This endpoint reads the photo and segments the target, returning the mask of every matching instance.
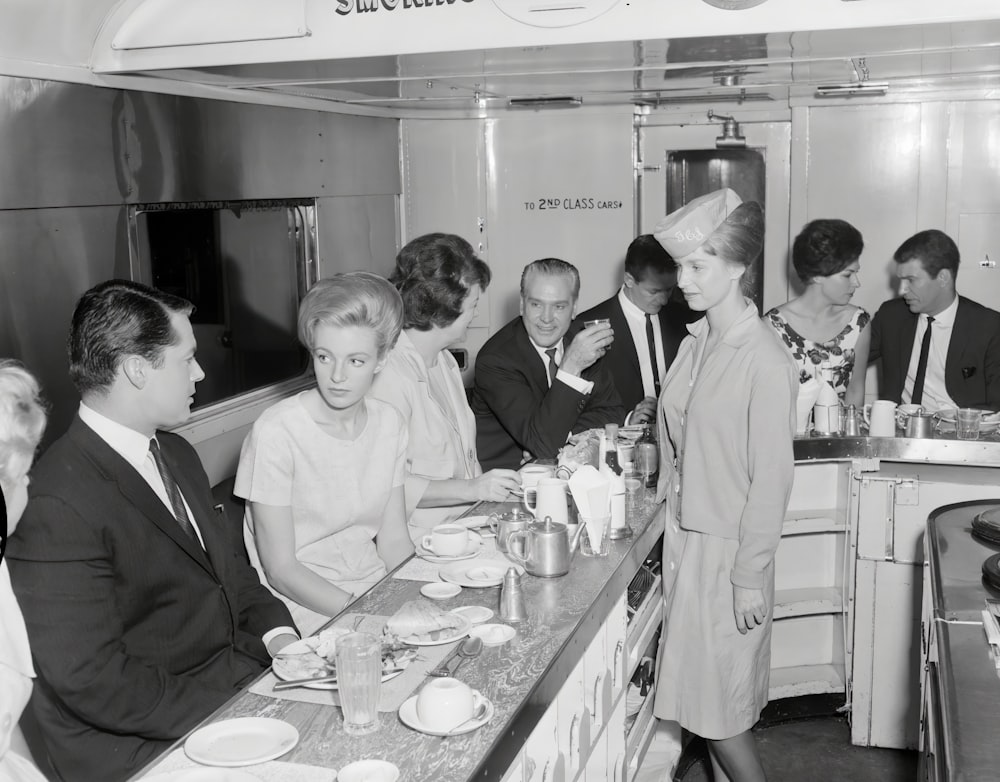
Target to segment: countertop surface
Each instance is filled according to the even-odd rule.
[[[936,510],[928,520],[929,552],[933,607],[938,654],[938,683],[943,723],[940,727],[950,780],[961,782],[976,780],[994,780],[1000,777],[1000,743],[997,739],[997,721],[1000,716],[1000,679],[982,626],[981,615],[986,597],[1000,597],[1000,593],[987,586],[981,579],[982,562],[1000,549],[981,542],[971,536],[971,521],[976,514],[1000,504],[1000,490],[998,486],[998,500],[961,503]]]
[[[299,730],[300,742],[280,760],[335,770],[359,759],[382,758],[401,768],[401,780],[444,782],[475,779],[500,779],[517,754],[525,737],[544,711],[548,694],[561,685],[571,666],[578,660],[597,627],[587,620],[612,597],[624,595],[631,577],[649,554],[662,533],[662,521],[648,493],[644,511],[630,538],[611,542],[609,557],[587,558],[575,553],[570,572],[561,578],[522,577],[527,619],[516,624],[517,637],[501,646],[486,647],[480,657],[465,662],[458,677],[485,695],[495,706],[495,717],[484,727],[460,736],[444,738],[422,734],[403,725],[395,713],[383,713],[378,731],[363,737],[348,736],[343,730],[339,707],[277,699],[243,691],[202,724],[237,717],[270,717],[288,721]],[[347,609],[345,613],[390,616],[407,600],[418,598],[422,582],[396,578],[391,574]],[[464,605],[483,605],[497,611],[500,589],[464,589],[455,597],[438,603],[445,610]],[[482,503],[471,512],[482,514],[512,506]],[[154,773],[166,754],[144,770],[144,775]]]
[[[995,432],[976,440],[958,440],[953,433],[936,433],[933,438],[814,436],[796,436],[794,443],[794,453],[796,461],[851,459],[879,459],[889,461],[928,462],[977,466],[1000,466],[1000,436]]]

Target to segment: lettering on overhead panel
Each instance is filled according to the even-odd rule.
[[[353,11],[359,13],[375,12],[381,8],[390,11],[400,8],[404,9],[454,5],[459,2],[470,3],[475,0],[336,0],[336,13],[340,15],[348,15]]]
[[[623,201],[618,199],[607,199],[591,197],[581,197],[577,198],[571,197],[541,197],[534,200],[524,202],[525,211],[536,211],[559,210],[569,211],[580,210],[614,210],[623,208]]]

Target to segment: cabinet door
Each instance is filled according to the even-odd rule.
[[[524,782],[523,761],[522,754],[518,754],[517,758],[510,766],[502,779],[502,782]]]
[[[606,733],[602,733],[598,738],[592,749],[590,757],[586,765],[584,777],[583,778],[584,782],[609,782],[608,771],[608,746]]]
[[[607,719],[609,713],[611,685],[607,646],[606,625],[602,625],[597,634],[586,650],[584,660],[585,703],[591,715],[590,735],[595,737],[599,734]]]
[[[590,744],[590,727],[591,719],[585,696],[584,679],[584,660],[580,659],[556,699],[558,718],[557,726],[558,748],[565,762],[566,778],[570,780],[574,779],[583,766]]]
[[[554,702],[544,714],[525,744],[523,777],[526,782],[565,782],[565,771],[558,745],[556,729],[558,721],[557,706]]]
[[[616,701],[623,693],[627,679],[626,665],[627,659],[627,613],[624,595],[615,605],[609,615],[606,625],[606,655],[610,671],[610,684],[611,702]]]
[[[626,700],[623,696],[616,703],[605,729],[607,740],[607,759],[608,763],[606,777],[609,782],[624,782],[626,761],[626,732],[625,728],[626,710]]]

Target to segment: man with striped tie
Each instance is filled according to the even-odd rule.
[[[573,326],[580,287],[579,270],[563,260],[548,257],[528,264],[521,275],[520,315],[494,334],[478,353],[472,402],[477,424],[477,449],[482,469],[517,468],[526,456],[553,459],[570,434],[623,421],[625,413],[609,372],[601,358],[615,339],[610,325]]]
[[[272,655],[298,637],[286,607],[263,586],[247,561],[238,529],[213,502],[208,478],[194,449],[182,437],[164,431],[188,420],[196,383],[205,377],[197,361],[190,302],[131,281],[114,280],[99,284],[83,295],[74,311],[69,342],[71,376],[82,398],[78,413],[67,432],[48,448],[34,469],[25,521],[7,549],[13,586],[23,611],[39,681],[30,704],[44,743],[30,748],[65,780],[124,780],[180,738],[269,666]]]

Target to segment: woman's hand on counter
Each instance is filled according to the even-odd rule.
[[[745,588],[733,585],[733,600],[734,612],[737,628],[741,634],[745,634],[759,625],[763,624],[768,612],[768,608],[763,590]]]

